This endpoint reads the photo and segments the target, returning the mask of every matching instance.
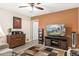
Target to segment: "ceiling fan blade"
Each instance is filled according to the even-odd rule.
[[[37,9],[44,10],[44,8],[36,6],[35,6]]]
[[[37,5],[41,4],[42,3],[37,3]]]
[[[29,6],[19,6],[19,8],[22,8],[27,7]]]

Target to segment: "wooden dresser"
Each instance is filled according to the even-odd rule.
[[[16,35],[7,35],[7,43],[9,44],[9,48],[14,48],[25,44],[25,34],[20,34]]]

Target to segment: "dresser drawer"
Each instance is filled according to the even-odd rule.
[[[7,36],[7,43],[8,43],[10,48],[14,48],[18,46],[20,46],[24,44],[25,44],[25,35],[23,36],[24,35],[20,36],[22,35],[17,35],[15,36]]]

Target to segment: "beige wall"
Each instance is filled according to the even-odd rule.
[[[66,31],[68,38],[68,45],[70,48],[71,44],[71,32],[76,32],[76,47],[78,47],[78,41],[77,43],[78,39],[77,37],[78,35],[78,8],[72,8],[74,9],[70,9],[66,10],[53,13],[46,14],[38,16],[32,17],[32,19],[39,19],[39,26],[40,28],[44,28],[45,31],[46,26],[49,24],[59,24],[64,23],[66,28],[67,33]],[[44,32],[46,33],[46,31]],[[46,35],[47,34],[45,34],[45,35]]]
[[[7,10],[0,9],[0,25],[2,28],[5,34],[6,35],[8,34],[8,30],[9,28],[13,28],[13,16],[19,17],[22,18],[22,29],[11,29],[14,30],[19,30],[20,32],[20,30],[24,32],[26,35],[26,39],[31,39],[30,38],[30,26],[31,20],[30,22],[30,17],[29,17],[15,13],[7,11]],[[4,42],[6,42],[6,36],[4,38],[0,38],[0,44]],[[28,40],[26,40],[26,41],[27,41]]]

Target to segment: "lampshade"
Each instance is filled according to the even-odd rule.
[[[0,37],[6,36],[5,35],[0,25]]]

